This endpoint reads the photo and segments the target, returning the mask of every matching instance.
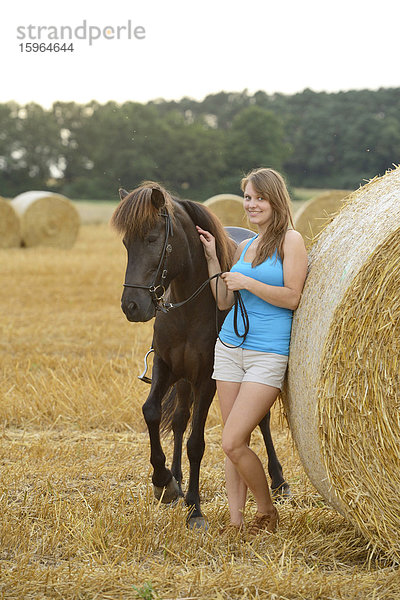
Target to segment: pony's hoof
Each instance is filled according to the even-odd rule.
[[[153,489],[155,497],[158,501],[165,504],[169,504],[177,500],[180,496],[180,491],[179,486],[175,478],[173,476],[172,478],[166,487],[160,487],[153,485]]]
[[[272,499],[277,502],[283,502],[288,501],[292,499],[292,495],[290,487],[288,483],[285,481],[282,485],[276,488],[271,488],[271,491]]]
[[[188,519],[187,524],[189,529],[194,530],[198,530],[207,531],[208,529],[208,521],[202,516],[200,517],[192,517]]]

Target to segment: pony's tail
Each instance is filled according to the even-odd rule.
[[[189,423],[191,416],[191,411],[193,404],[193,394],[191,389],[187,396],[187,401],[180,404],[177,389],[177,383],[173,386],[171,386],[165,395],[162,400],[162,412],[160,426],[160,434],[165,435],[172,430],[173,421],[176,411],[181,411],[181,415],[177,415],[178,420],[187,418]]]
[[[168,433],[172,430],[172,422],[174,414],[177,404],[177,394],[176,385],[171,386],[165,395],[162,400],[162,412],[160,426],[160,433],[164,435]]]

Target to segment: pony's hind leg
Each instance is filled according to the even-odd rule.
[[[190,473],[188,489],[185,500],[189,510],[188,514],[187,523],[190,528],[207,528],[207,522],[202,514],[200,506],[199,485],[199,477],[201,461],[203,456],[205,447],[204,432],[205,425],[209,409],[215,393],[215,381],[207,378],[201,385],[194,390],[194,402],[191,433],[187,443],[187,451],[190,464]]]
[[[282,467],[277,457],[270,431],[270,413],[269,411],[259,424],[259,427],[263,435],[268,457],[268,471],[271,478],[271,484],[272,498],[284,500],[291,498],[291,492],[289,484],[284,480]]]
[[[161,445],[160,436],[161,408],[162,400],[174,382],[172,374],[166,364],[155,354],[153,366],[152,381],[150,393],[142,408],[143,413],[149,432],[151,452],[150,457],[150,461],[153,467],[153,473],[152,480],[154,488],[154,492],[157,499],[164,503],[169,503],[175,500],[179,495],[179,487],[170,470],[165,467],[166,458]]]
[[[180,496],[184,495],[182,491],[182,481],[183,477],[182,470],[182,448],[183,436],[187,426],[190,416],[190,409],[193,401],[192,388],[190,383],[185,380],[180,380],[176,385],[177,399],[172,421],[172,429],[174,436],[174,448],[172,465],[171,470],[174,477],[178,483]]]

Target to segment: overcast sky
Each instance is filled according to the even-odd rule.
[[[222,91],[263,90],[268,93],[280,92],[290,94],[310,88],[316,91],[334,91],[365,88],[400,87],[399,48],[400,1],[396,0],[336,0],[330,3],[319,0],[246,0],[241,2],[210,0],[194,2],[179,0],[151,0],[143,1],[115,0],[101,4],[92,0],[61,2],[55,0],[19,1],[2,4],[2,14],[0,102],[15,100],[20,103],[34,101],[47,107],[55,100],[86,102],[94,99],[102,103],[109,100],[145,102],[155,98],[178,99],[187,96],[201,100],[208,94]],[[66,37],[70,28],[75,38],[65,42],[74,44],[74,52],[28,52],[19,45],[39,41],[48,43],[61,35],[62,26]],[[95,37],[100,30],[100,38],[89,43],[89,27]],[[129,26],[132,39],[127,39]]]

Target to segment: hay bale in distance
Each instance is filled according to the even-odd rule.
[[[341,208],[346,197],[351,194],[351,190],[330,190],[316,196],[304,203],[297,212],[294,217],[295,227],[302,235],[308,248],[312,245],[312,240],[327,224],[332,218]]]
[[[80,219],[77,211],[73,204],[66,197],[56,193],[41,191],[30,191],[21,194],[12,200],[12,205],[20,217],[22,242],[27,247],[39,245],[69,248],[73,246],[78,234],[80,223]]]
[[[294,316],[288,373],[288,384],[284,400],[292,433],[304,467],[311,481],[324,498],[359,528],[368,539],[396,559],[400,561],[400,512],[397,504],[400,491],[400,238],[400,167],[352,193],[342,210],[320,235],[309,253],[309,273],[300,304]]]
[[[2,197],[0,197],[0,248],[18,247],[21,243],[20,221],[12,205]]]
[[[224,226],[232,226],[245,227],[253,229],[249,224],[243,209],[243,198],[234,194],[219,194],[209,198],[204,203],[220,220]]]

